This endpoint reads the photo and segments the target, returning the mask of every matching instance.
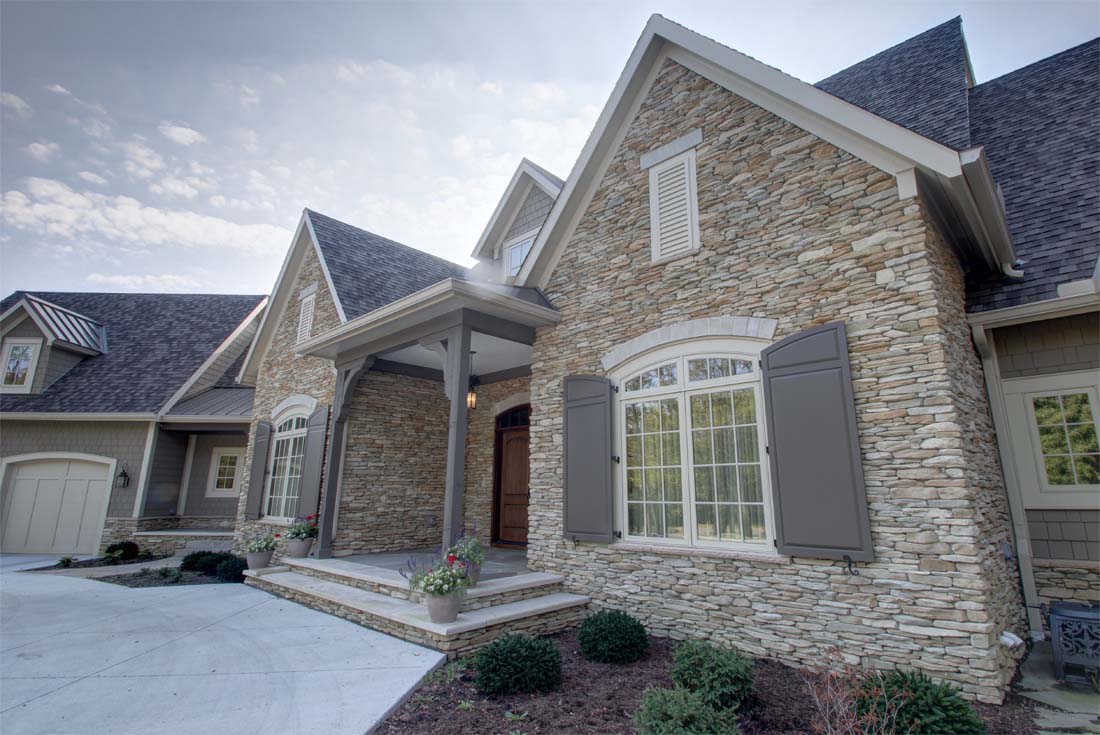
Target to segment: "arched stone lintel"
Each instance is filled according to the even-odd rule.
[[[745,337],[769,340],[773,339],[777,326],[777,320],[769,318],[742,316],[719,316],[685,321],[658,328],[618,345],[601,358],[602,367],[608,371],[634,357],[657,347],[674,342],[692,339],[711,337]]]

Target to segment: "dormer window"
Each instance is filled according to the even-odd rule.
[[[536,236],[537,231],[526,234],[505,243],[503,247],[503,261],[508,277],[515,277],[520,271],[524,261],[530,251]]]
[[[41,339],[10,338],[3,341],[3,373],[0,377],[0,392],[13,393],[30,393],[32,385],[36,366],[41,346]]]

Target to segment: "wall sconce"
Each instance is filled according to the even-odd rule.
[[[126,469],[126,465],[124,464],[122,469],[115,478],[114,487],[122,489],[128,487],[130,479]]]
[[[467,405],[468,409],[472,410],[476,409],[477,399],[476,389],[480,383],[479,378],[473,374],[473,362],[476,351],[470,351],[470,374],[467,397]]]

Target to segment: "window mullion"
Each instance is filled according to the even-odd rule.
[[[684,509],[685,527],[685,541],[691,546],[697,546],[695,510],[695,492],[692,449],[690,442],[691,437],[689,400],[686,391],[680,393],[680,406],[681,462],[683,493],[683,502],[687,505]]]

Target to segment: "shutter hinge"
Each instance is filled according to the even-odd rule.
[[[620,464],[621,462],[620,456],[614,455],[612,455],[612,459],[616,464]]]
[[[620,539],[622,538],[622,533],[620,530],[616,530],[613,534],[615,538]]]
[[[619,392],[619,388],[617,385],[611,384],[611,388],[614,393],[618,393]]]
[[[765,453],[769,455],[770,455],[770,446],[766,445],[765,448]]]
[[[773,547],[778,548],[778,543],[777,539],[773,539]]]

